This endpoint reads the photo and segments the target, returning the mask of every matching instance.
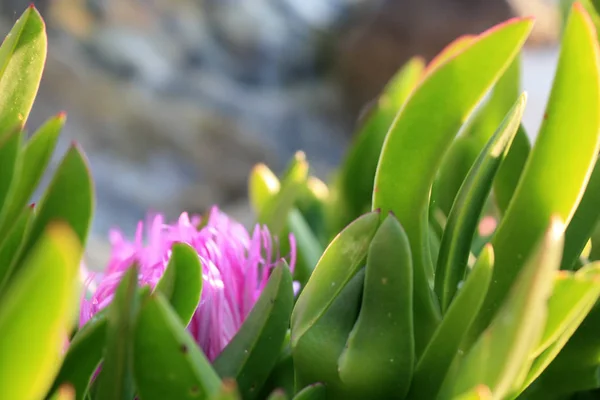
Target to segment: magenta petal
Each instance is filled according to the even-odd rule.
[[[139,221],[133,242],[126,240],[119,230],[110,230],[111,256],[104,274],[97,281],[97,287],[89,301],[83,297],[81,301],[80,326],[88,321],[92,316],[110,303],[122,276],[135,262],[139,266],[139,283],[154,288],[162,276],[170,258],[172,244],[178,242],[187,243],[198,252],[203,272],[203,290],[199,304],[188,327],[189,331],[210,360],[214,360],[237,332],[263,290],[272,271],[279,259],[279,251],[276,245],[277,239],[273,238],[266,227],[256,226],[251,234],[241,225],[222,212],[216,207],[212,207],[204,225],[200,230],[201,217],[182,213],[175,224],[166,224],[163,216],[159,214],[148,217],[146,225],[146,243],[144,243],[144,223]],[[290,235],[289,265],[293,272],[296,260],[296,247],[294,238]],[[293,290],[297,293],[299,287],[296,282]],[[91,285],[91,279],[86,285]]]

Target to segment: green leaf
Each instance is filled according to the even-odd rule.
[[[60,367],[64,342],[71,328],[75,307],[73,300],[79,292],[78,281],[79,263],[82,251],[75,234],[63,223],[54,223],[48,227],[26,258],[22,267],[0,299],[0,399],[39,399],[44,397],[51,385]]]
[[[564,225],[558,218],[554,218],[532,255],[527,261],[510,291],[509,295],[490,325],[479,337],[467,354],[460,367],[454,389],[455,396],[483,384],[490,388],[495,398],[505,398],[521,385],[531,362],[530,355],[539,341],[544,328],[547,314],[547,303],[552,290],[554,273],[558,270],[563,244]]]
[[[106,347],[102,369],[98,377],[98,386],[95,398],[102,400],[132,400],[134,393],[133,377],[131,369],[132,363],[132,344],[134,325],[139,309],[138,286],[138,268],[134,264],[124,274],[117,288],[113,299],[107,310]]]
[[[327,395],[326,389],[324,385],[319,383],[317,383],[306,387],[299,392],[294,396],[293,400],[326,400],[327,398],[326,393]]]
[[[328,389],[328,397],[335,399],[354,400],[364,400],[364,395],[343,384],[339,375],[339,358],[344,350],[350,334],[357,320],[360,308],[365,272],[363,267],[346,285],[327,310],[298,341],[292,349],[295,384],[296,391],[308,385],[315,383],[324,383]]]
[[[565,236],[565,247],[561,264],[563,269],[573,269],[584,249],[589,239],[592,235],[600,216],[600,207],[597,206],[600,202],[600,162],[597,160],[593,171],[582,198],[567,228]]]
[[[492,400],[493,398],[492,394],[490,390],[486,385],[480,385],[468,392],[460,395],[453,398],[455,400]]]
[[[62,160],[49,186],[40,202],[38,211],[32,225],[31,231],[21,253],[21,257],[26,255],[39,238],[50,221],[57,219],[63,220],[69,224],[77,235],[81,243],[85,244],[89,230],[93,212],[94,201],[93,196],[93,184],[85,157],[76,145],[72,145]]]
[[[394,211],[408,234],[414,259],[415,333],[417,355],[420,355],[434,332],[441,317],[438,305],[431,290],[433,269],[428,248],[428,215],[430,191],[439,166],[445,152],[467,117],[487,91],[502,74],[517,54],[531,29],[533,22],[529,19],[516,19],[495,27],[474,39],[450,57],[429,70],[427,76],[413,92],[396,118],[386,138],[378,165],[373,196],[373,208],[381,208],[382,212]]]
[[[302,286],[307,282],[315,268],[323,252],[323,248],[308,225],[302,214],[296,209],[292,209],[288,215],[288,226],[289,230],[294,236],[296,242],[297,254],[297,258],[294,273],[294,279],[298,281]]]
[[[579,320],[579,324],[595,303],[600,293],[600,263],[590,264],[574,274],[563,271],[556,277],[554,289],[548,304],[548,318],[546,322],[544,332],[536,350],[533,354],[537,356],[559,338],[574,321]]]
[[[284,228],[287,220],[287,215],[294,205],[299,194],[306,183],[308,172],[308,164],[303,153],[298,152],[288,168],[288,170],[282,180],[280,190],[275,194],[266,199],[265,203],[260,210],[258,214],[258,222],[267,226],[273,235],[279,235]]]
[[[442,237],[435,277],[435,290],[440,302],[442,313],[447,310],[457,290],[459,282],[464,278],[472,242],[476,232],[481,214],[492,187],[493,179],[509,149],[519,126],[524,111],[526,100],[524,93],[512,107],[473,165],[459,191],[451,211]]]
[[[67,384],[66,384],[58,388],[58,389],[50,398],[50,400],[74,400],[76,399],[75,394],[73,387]]]
[[[528,136],[522,124],[521,123],[509,151],[496,175],[493,185],[494,196],[497,207],[502,215],[505,213],[517,187],[520,178],[528,158],[531,148]]]
[[[239,391],[244,399],[255,399],[281,355],[273,349],[281,348],[287,332],[294,299],[291,273],[287,264],[283,261],[272,271],[267,284],[258,300],[235,336],[214,361],[213,366],[218,374],[223,378],[235,378],[238,384]]]
[[[16,257],[20,249],[27,234],[33,215],[34,215],[33,208],[27,207],[23,212],[12,228],[0,243],[0,295],[8,282],[16,265]]]
[[[19,155],[21,146],[22,134],[21,130],[16,130],[4,137],[0,137],[0,211],[6,206],[6,200],[9,194],[10,188],[20,172],[20,164]]]
[[[217,393],[211,396],[210,395],[210,400],[241,400],[242,398],[239,393],[236,382],[235,380],[223,380],[221,387]]]
[[[495,85],[488,101],[478,109],[462,135],[453,142],[444,159],[437,178],[432,189],[432,202],[448,216],[457,194],[470,169],[485,146],[497,130],[498,126],[503,122],[508,112],[512,109],[520,94],[520,56],[516,57]]]
[[[562,271],[557,277],[554,290],[548,305],[548,316],[543,335],[537,348],[533,355],[537,357],[533,363],[522,386],[522,390],[528,387],[535,379],[539,377],[555,358],[580,326],[596,302],[600,293],[600,282],[598,278],[600,271],[600,264],[594,263],[583,268],[574,274]],[[576,365],[584,366],[584,362],[569,364],[569,369]]]
[[[304,289],[298,298],[291,317],[291,340],[292,348],[296,346],[299,340],[325,313],[346,285],[359,270],[367,253],[371,240],[375,234],[379,221],[379,212],[372,212],[358,218],[345,229],[332,241],[323,254]]]
[[[328,242],[327,221],[326,207],[330,197],[330,191],[327,185],[319,179],[313,176],[309,176],[307,180],[304,188],[301,192],[296,202],[296,206],[309,227],[318,241],[320,247]],[[288,228],[291,222],[288,221]]]
[[[598,44],[592,23],[581,7],[575,7],[564,34],[555,78],[543,123],[512,200],[492,240],[496,255],[496,260],[492,282],[481,312],[474,326],[476,331],[481,332],[498,310],[525,261],[531,253],[538,239],[546,229],[553,215],[569,224],[582,196],[594,166],[600,145],[600,80]],[[571,132],[577,132],[577,140],[573,140]]]
[[[253,168],[250,174],[248,191],[250,203],[255,213],[259,214],[269,199],[275,195],[280,189],[280,182],[274,173],[264,164],[260,163]]]
[[[408,239],[401,225],[391,213],[384,221],[373,238],[368,252],[362,302],[358,319],[348,338],[346,346],[339,359],[339,374],[342,381],[349,389],[373,398],[403,398],[408,391],[412,379],[414,364],[414,348],[412,302],[412,261]]]
[[[453,361],[458,353],[462,351],[461,344],[467,332],[467,328],[471,325],[481,306],[490,283],[493,269],[493,248],[488,243],[482,252],[462,287],[458,292],[435,333],[417,364],[409,396],[410,399],[423,399],[436,398]]]
[[[95,315],[73,338],[70,344],[59,372],[49,393],[52,393],[65,384],[69,384],[74,390],[75,394],[74,399],[83,400],[91,378],[93,374],[99,366],[104,353],[107,333],[107,321],[105,311]]]
[[[395,117],[422,76],[424,68],[424,60],[418,57],[412,57],[396,74],[384,89],[376,104],[355,137],[354,142],[350,147],[340,170],[340,187],[344,200],[348,202],[351,211],[346,222],[350,222],[361,214],[365,208],[369,208],[372,200],[373,185],[378,161],[386,135]]]
[[[4,234],[15,222],[20,213],[32,196],[50,161],[60,133],[66,119],[65,114],[60,114],[56,117],[51,119],[41,127],[37,131],[26,144],[20,156],[21,162],[20,172],[17,179],[15,179],[15,185],[11,188],[6,207],[0,213],[0,235]]]
[[[155,289],[161,292],[170,303],[181,319],[182,323],[187,326],[199,304],[202,288],[202,268],[197,251],[189,245],[184,243],[174,243],[171,249],[171,256],[166,269],[159,281]]]
[[[31,5],[21,16],[4,40],[0,49],[0,135],[15,126],[24,127],[38,90],[46,58],[47,46],[47,40],[44,23],[39,12]]]
[[[285,391],[277,389],[272,393],[271,393],[267,399],[268,400],[288,400],[288,398],[285,392]]]
[[[205,399],[219,392],[221,385],[220,379],[179,318],[169,305],[167,301],[158,291],[145,300],[141,308],[135,331],[135,337],[133,349],[134,359],[133,367],[138,395],[141,400],[188,399]]]

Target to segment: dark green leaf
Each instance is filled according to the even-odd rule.
[[[9,281],[16,263],[16,257],[20,249],[27,234],[34,213],[33,208],[27,207],[23,212],[12,228],[0,243],[0,294]]]
[[[4,234],[15,222],[23,208],[27,205],[48,165],[55,147],[61,130],[65,122],[65,115],[61,114],[56,117],[51,119],[42,126],[32,137],[26,144],[20,156],[21,162],[20,172],[18,176],[7,200],[6,208],[0,212],[0,235]]]
[[[412,305],[413,297],[412,288],[413,276],[411,255],[408,239],[402,227],[395,217],[390,214],[383,222],[372,240],[367,257],[366,272],[360,313],[338,362],[340,378],[349,389],[373,398],[404,398],[409,388],[412,379],[414,364],[414,343]]]
[[[582,198],[572,219],[567,228],[565,236],[565,247],[561,264],[564,269],[572,269],[582,253],[587,242],[592,235],[600,216],[600,207],[597,206],[600,204],[600,162],[597,161]]]
[[[84,398],[88,385],[93,374],[99,366],[104,353],[107,333],[107,321],[105,312],[101,312],[93,317],[74,337],[70,344],[63,363],[52,388],[49,393],[52,393],[63,385],[68,384],[74,389],[75,393],[74,399],[81,400]]]
[[[93,192],[93,183],[88,168],[87,162],[78,147],[73,145],[64,157],[40,203],[36,217],[33,222],[30,233],[21,253],[21,257],[27,254],[38,239],[50,221],[58,219],[63,220],[69,224],[77,235],[81,243],[85,244],[90,226],[92,217],[94,203]]]
[[[283,262],[272,271],[266,287],[238,332],[213,363],[214,368],[222,378],[235,378],[238,384],[239,390],[244,399],[255,399],[279,358],[280,354],[275,349],[281,348],[287,331],[294,300],[291,274],[287,265]]]
[[[22,133],[20,130],[15,130],[8,135],[0,138],[0,212],[6,207],[6,200],[9,195],[11,187],[18,178],[21,169],[19,156],[21,147]]]
[[[299,392],[294,396],[293,400],[326,400],[327,398],[326,393],[326,389],[324,385],[317,383],[306,387]]]
[[[159,281],[155,290],[160,291],[168,300],[181,319],[183,324],[187,326],[198,306],[200,300],[202,288],[202,268],[197,251],[189,245],[184,243],[174,243],[171,249],[171,256],[166,269]]]
[[[371,240],[375,233],[379,222],[379,212],[372,212],[355,220],[334,239],[325,251],[295,305],[291,319],[292,349],[297,344],[299,340],[324,314],[347,284],[362,266],[363,261],[367,253]]]
[[[134,324],[139,310],[138,285],[138,268],[134,265],[125,272],[117,288],[113,299],[107,311],[106,342],[106,347],[102,369],[98,377],[98,386],[95,398],[99,400],[132,400],[134,393],[134,388],[132,372],[132,344]]]
[[[134,359],[134,372],[136,385],[140,400],[191,399],[206,399],[219,392],[221,382],[218,376],[203,353],[198,347],[174,310],[170,307],[168,301],[158,292],[154,292],[142,305],[135,330],[135,337],[133,349]]]
[[[491,245],[487,245],[477,260],[472,271],[466,279],[465,283],[456,295],[438,328],[417,364],[409,396],[410,399],[423,399],[436,398],[451,365],[457,354],[461,351],[460,347],[469,327],[479,311],[490,283],[493,269],[493,249]]]

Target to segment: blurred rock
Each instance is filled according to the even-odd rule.
[[[414,0],[408,1],[386,0],[375,15],[363,23],[351,28],[338,44],[337,68],[346,91],[346,97],[350,109],[356,112],[376,96],[391,77],[411,56],[419,54],[429,60],[451,41],[462,34],[477,34],[514,15],[506,0]]]

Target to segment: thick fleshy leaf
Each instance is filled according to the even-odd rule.
[[[600,264],[590,264],[573,274],[562,272],[556,277],[554,289],[548,304],[548,317],[542,337],[534,354],[536,357],[560,337],[568,327],[572,325],[574,321],[579,320],[579,324],[587,314],[598,298],[600,294]]]
[[[250,203],[255,213],[258,215],[264,207],[268,200],[280,190],[280,182],[276,176],[266,165],[261,163],[256,165],[252,170],[250,174],[248,190]]]
[[[58,219],[63,220],[69,224],[77,235],[81,243],[85,245],[91,222],[94,204],[93,191],[93,183],[88,168],[87,162],[84,156],[77,146],[72,145],[62,160],[49,186],[40,202],[36,217],[33,222],[30,233],[21,253],[21,257],[25,256],[39,238],[50,221]]]
[[[267,226],[272,234],[276,235],[280,235],[285,226],[287,219],[287,215],[294,205],[298,196],[306,183],[309,167],[304,155],[304,153],[298,152],[288,167],[282,178],[279,191],[275,194],[266,199],[265,203],[258,213],[258,222]]]
[[[415,332],[417,355],[422,352],[441,319],[439,308],[431,291],[433,268],[427,242],[429,198],[432,185],[444,154],[463,123],[476,105],[514,59],[532,27],[531,19],[515,19],[493,28],[474,39],[455,54],[432,69],[411,95],[396,118],[386,138],[378,165],[373,196],[373,208],[381,208],[382,212],[393,211],[402,223],[409,237],[414,260]]]
[[[343,384],[339,375],[339,358],[344,350],[350,334],[356,322],[360,308],[365,272],[364,267],[348,282],[327,310],[298,341],[292,349],[294,376],[296,390],[315,383],[324,383],[328,389],[328,397],[335,399],[356,400],[364,400],[364,395]]]
[[[287,397],[292,397],[295,389],[294,364],[290,344],[290,339],[291,335],[289,329],[288,329],[282,346],[280,351],[278,360],[269,377],[261,389],[261,392],[258,397],[262,399],[268,398],[278,392],[283,392]]]
[[[24,126],[31,109],[38,90],[46,58],[47,48],[47,40],[44,22],[36,9],[31,5],[21,16],[5,39],[0,48],[0,135],[4,134],[6,130],[18,125]]]
[[[484,385],[481,385],[468,392],[455,397],[454,396],[454,400],[492,400],[493,398],[492,393],[488,387]]]
[[[327,392],[325,386],[321,384],[317,383],[304,388],[294,396],[293,400],[327,400],[327,395],[326,397]]]
[[[100,312],[93,317],[73,338],[71,342],[58,375],[50,392],[51,394],[65,384],[71,385],[75,393],[75,399],[79,400],[83,400],[92,376],[100,364],[105,350],[107,321],[105,312]]]
[[[276,390],[272,393],[271,393],[267,399],[268,400],[288,400],[288,398],[284,390]]]
[[[395,217],[390,214],[383,222],[372,240],[367,257],[366,272],[361,306],[358,318],[348,338],[347,344],[339,359],[339,374],[342,381],[349,389],[373,398],[404,398],[411,383],[414,366],[414,345],[412,303],[413,299],[412,286],[412,261],[408,239],[402,227]]]
[[[74,400],[76,399],[75,392],[74,388],[70,385],[66,384],[60,387],[50,398],[50,400]]]
[[[583,251],[589,239],[592,235],[595,227],[599,220],[600,216],[600,207],[597,206],[600,204],[600,162],[597,161],[582,198],[572,219],[567,228],[565,236],[565,246],[561,265],[563,269],[573,269],[576,263]]]
[[[135,330],[135,337],[133,349],[133,368],[138,395],[141,400],[188,399],[204,399],[217,393],[221,386],[221,381],[208,360],[198,347],[178,316],[169,305],[167,301],[159,292],[155,292],[143,302]]]
[[[373,184],[378,161],[386,135],[395,117],[423,74],[424,62],[420,57],[414,57],[406,63],[390,81],[377,101],[355,138],[341,167],[340,174],[340,187],[343,198],[347,203],[350,212],[348,216],[350,222],[360,215],[364,210],[369,208],[372,200]]]
[[[290,233],[292,233],[296,242],[297,254],[297,258],[294,273],[294,279],[298,281],[302,286],[307,282],[310,277],[320,258],[323,253],[323,249],[321,245],[301,213],[296,209],[292,209],[288,215],[288,226]]]
[[[326,211],[327,203],[330,198],[330,191],[328,186],[323,181],[311,175],[307,180],[305,186],[301,192],[296,202],[296,206],[308,225],[321,246],[327,244],[328,235],[327,228],[327,216]],[[288,225],[291,223],[288,220]]]
[[[33,215],[34,215],[33,208],[26,207],[19,218],[12,228],[0,243],[0,295],[7,284],[13,272],[16,262],[16,257],[20,249],[27,234]]]
[[[547,304],[553,285],[554,273],[558,270],[563,246],[564,224],[555,217],[536,247],[532,256],[527,261],[504,303],[490,325],[478,338],[461,364],[454,387],[454,394],[458,395],[483,384],[491,389],[495,398],[505,398],[521,385],[532,361],[530,355],[539,341],[544,328],[547,312]]]
[[[538,355],[532,365],[521,389],[525,389],[541,375],[544,371],[559,354],[580,326],[596,302],[600,293],[600,282],[598,278],[600,264],[594,263],[583,268],[573,275],[563,272],[558,276],[554,291],[549,303],[548,318],[542,338],[534,354]],[[576,366],[588,368],[588,363],[582,359],[569,363],[568,369],[572,370]],[[588,345],[599,347],[596,351],[589,351],[587,355],[597,353],[600,348],[598,340],[588,341]],[[559,377],[550,372],[543,377],[546,378],[555,379]],[[596,366],[593,360],[590,364],[595,368],[600,365],[599,358]]]
[[[453,361],[458,353],[462,351],[460,347],[470,325],[479,311],[490,283],[493,269],[493,247],[488,244],[481,253],[471,272],[454,299],[434,335],[417,364],[409,396],[410,399],[423,399],[436,398]]]
[[[470,169],[485,146],[497,130],[498,126],[504,121],[506,115],[513,107],[519,96],[520,88],[520,59],[518,55],[510,65],[494,87],[489,100],[476,111],[464,133],[453,142],[444,159],[438,176],[432,189],[432,203],[442,211],[445,215],[449,215],[452,205],[457,194]]]
[[[75,307],[73,300],[78,294],[78,281],[79,263],[82,251],[76,236],[67,225],[59,223],[50,224],[25,260],[24,264],[0,299],[0,399],[40,399],[45,396],[59,370],[62,358],[62,348],[70,330]]]
[[[0,139],[0,211],[6,207],[6,200],[9,195],[13,182],[17,180],[20,173],[20,164],[19,155],[21,147],[22,133],[20,130],[15,130]]]
[[[339,234],[326,249],[295,305],[291,319],[291,343],[294,348],[299,340],[325,313],[345,286],[356,274],[361,267],[379,222],[379,212],[372,212],[358,218]]]
[[[60,114],[56,117],[51,119],[42,126],[38,130],[27,142],[20,155],[20,161],[21,165],[19,174],[7,200],[6,208],[0,212],[0,235],[4,234],[15,222],[20,212],[31,198],[50,161],[60,133],[66,119],[65,114]]]
[[[509,151],[496,175],[493,185],[494,198],[497,207],[501,215],[505,213],[513,196],[526,163],[531,150],[531,144],[522,123],[517,132]]]
[[[243,400],[238,390],[237,385],[235,380],[223,380],[221,387],[217,393],[211,396],[210,395],[210,400]]]
[[[202,288],[202,269],[199,257],[197,251],[189,245],[184,243],[175,243],[171,249],[172,253],[165,271],[157,284],[155,289],[161,292],[168,300],[181,319],[183,324],[187,326],[193,315],[197,307],[200,300]]]
[[[492,282],[481,312],[474,326],[477,331],[482,331],[497,312],[520,270],[554,215],[569,224],[582,196],[595,164],[600,142],[600,76],[598,43],[593,25],[582,7],[575,5],[564,33],[557,70],[543,123],[512,200],[492,240],[496,255],[496,260]],[[577,140],[573,140],[571,132],[577,132]]]
[[[134,394],[133,378],[131,369],[132,361],[132,344],[134,324],[139,310],[138,283],[138,267],[134,265],[125,272],[117,288],[113,299],[107,310],[106,345],[102,368],[98,378],[97,392],[95,398],[101,400],[130,400]]]
[[[478,227],[479,220],[487,199],[492,188],[493,179],[509,149],[517,131],[525,108],[526,97],[524,93],[512,107],[473,165],[459,191],[451,211],[442,237],[436,270],[435,281],[435,291],[439,299],[442,312],[447,310],[458,288],[459,282],[464,279],[472,242]]]
[[[291,275],[287,263],[283,262],[272,271],[267,284],[257,302],[237,333],[213,363],[216,372],[223,378],[235,378],[238,384],[239,391],[244,399],[255,399],[281,355],[275,350],[282,347],[289,325],[289,319],[293,308],[294,296]]]

